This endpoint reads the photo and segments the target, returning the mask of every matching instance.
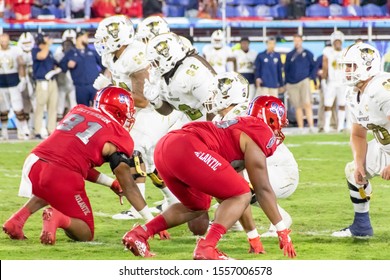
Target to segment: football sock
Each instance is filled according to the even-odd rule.
[[[227,231],[225,227],[223,225],[215,223],[213,223],[210,228],[205,238],[205,243],[213,247],[216,247],[217,244],[222,237]]]
[[[179,201],[169,189],[168,187],[163,187],[165,188],[161,188],[161,190],[169,205],[179,202]]]
[[[25,223],[31,214],[30,210],[26,207],[24,206],[16,212],[10,219],[10,220],[13,219],[19,226],[23,227]]]
[[[153,236],[161,231],[165,230],[169,227],[168,226],[165,219],[162,215],[159,215],[149,222],[145,224],[146,230],[149,236],[149,237]]]
[[[55,220],[56,223],[58,228],[66,229],[70,226],[71,222],[71,218],[68,216],[57,210],[53,208],[53,213]]]
[[[340,131],[344,129],[344,126],[346,114],[345,110],[341,110],[339,109],[337,114],[338,116],[338,131]]]
[[[136,183],[140,191],[143,198],[145,199],[145,183]]]

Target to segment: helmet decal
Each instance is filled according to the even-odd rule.
[[[169,47],[168,42],[167,40],[159,42],[155,47],[154,45],[154,47],[159,55],[161,55],[165,57],[166,58],[168,58],[169,54]]]
[[[232,86],[233,80],[229,78],[225,77],[227,78],[224,78],[218,79],[218,87],[222,94],[223,95],[227,95],[230,88],[231,90]]]
[[[362,59],[364,60],[364,64],[369,67],[370,65],[371,67],[372,62],[374,59],[374,51],[373,49],[365,48],[364,49],[360,49]]]
[[[117,22],[113,22],[106,26],[108,34],[109,34],[115,39],[120,39],[118,38],[119,36],[119,24]]]

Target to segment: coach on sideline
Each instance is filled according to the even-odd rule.
[[[304,125],[303,118],[303,108],[305,111],[306,118],[310,129],[311,133],[314,127],[312,105],[312,97],[310,87],[310,79],[316,80],[316,69],[313,55],[309,50],[302,48],[302,36],[296,33],[293,38],[294,42],[294,49],[287,54],[285,65],[285,72],[286,88],[290,102],[295,109],[298,126],[300,130],[303,130]]]
[[[79,31],[76,36],[76,43],[75,47],[66,52],[64,58],[60,62],[60,66],[63,72],[66,72],[69,68],[75,88],[77,104],[82,104],[87,106],[91,106],[96,92],[92,85],[102,69],[105,69],[102,65],[100,57],[95,50],[88,47],[88,33],[84,31]]]

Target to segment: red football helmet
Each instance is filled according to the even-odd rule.
[[[94,102],[94,108],[99,110],[103,113],[123,126],[126,130],[130,131],[135,121],[134,115],[135,113],[134,105],[134,101],[132,97],[130,92],[122,88],[113,86],[108,86],[98,91],[95,97]]]
[[[285,128],[288,124],[287,113],[283,102],[279,99],[273,96],[258,96],[250,102],[247,113],[249,115],[261,119],[268,124],[268,126],[272,129],[279,140],[278,145],[282,143],[285,137],[281,130],[284,126]]]

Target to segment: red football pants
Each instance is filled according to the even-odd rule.
[[[178,199],[188,208],[192,210],[208,210],[211,202],[211,198],[215,197],[223,200],[232,197],[241,195],[250,192],[248,184],[222,156],[211,150],[200,140],[195,135],[175,132],[168,134],[161,139],[156,146],[154,156],[155,164],[159,174],[167,186]]]

